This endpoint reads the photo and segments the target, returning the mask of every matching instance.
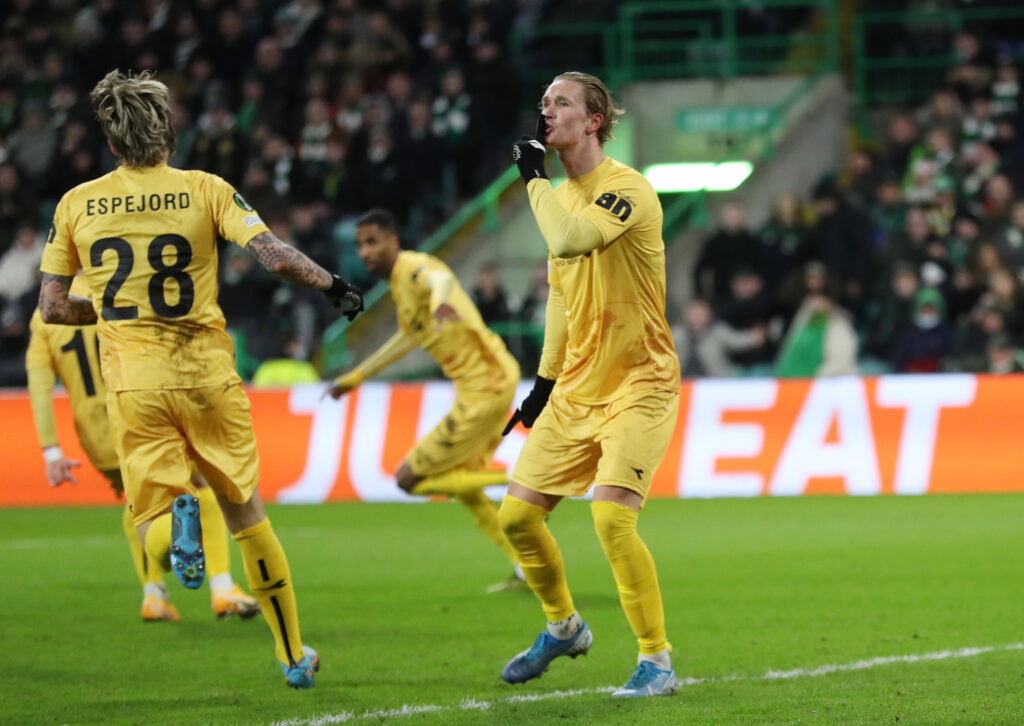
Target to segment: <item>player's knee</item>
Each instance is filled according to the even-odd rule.
[[[611,543],[624,537],[630,536],[636,532],[637,519],[635,511],[624,505],[608,501],[595,501],[590,504],[594,526],[598,537],[602,543]]]
[[[499,524],[509,541],[515,544],[529,536],[538,523],[542,523],[544,512],[540,508],[531,506],[513,497],[505,496],[498,511],[498,518]]]

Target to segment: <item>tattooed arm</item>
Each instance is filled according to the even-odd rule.
[[[247,246],[264,268],[271,272],[292,282],[325,291],[331,286],[332,278],[331,274],[299,250],[285,243],[269,232],[263,232],[251,240]]]
[[[38,306],[43,322],[70,325],[81,325],[94,324],[97,319],[91,300],[83,297],[69,295],[69,291],[73,277],[43,273]]]
[[[247,246],[263,267],[274,274],[292,282],[321,290],[350,321],[363,310],[363,301],[361,293],[356,288],[317,264],[299,250],[283,242],[269,232],[263,232],[252,239]]]

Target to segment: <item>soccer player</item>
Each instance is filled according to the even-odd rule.
[[[408,454],[396,473],[398,487],[414,495],[447,495],[467,507],[484,533],[506,553],[515,573],[505,587],[522,578],[514,551],[500,528],[495,505],[483,493],[484,486],[508,483],[506,472],[486,469],[501,438],[501,432],[520,376],[519,367],[500,338],[486,327],[478,310],[448,267],[434,256],[401,248],[395,220],[387,210],[375,209],[364,213],[356,223],[356,250],[369,273],[388,282],[397,311],[399,332],[358,366],[335,380],[328,393],[336,400],[420,345],[429,352],[455,386],[456,396],[451,412]]]
[[[585,655],[591,645],[593,634],[577,612],[567,584],[562,556],[547,526],[547,515],[566,496],[580,496],[594,485],[591,509],[597,535],[612,569],[622,606],[639,645],[638,664],[627,683],[612,694],[618,697],[669,695],[677,690],[654,561],[637,531],[638,513],[648,493],[652,477],[669,443],[678,409],[680,370],[665,312],[665,274],[661,208],[655,192],[641,174],[602,153],[619,111],[600,78],[572,71],[557,76],[543,94],[536,138],[525,137],[513,146],[513,158],[527,186],[530,204],[549,251],[549,293],[542,357],[534,387],[510,421],[506,431],[518,420],[531,429],[499,512],[502,527],[518,553],[528,583],[540,601],[549,624],[530,648],[514,657],[504,668],[502,678],[512,684],[539,677],[555,657]],[[545,144],[557,152],[569,179],[555,191],[544,169]]]
[[[172,569],[183,584],[193,589],[202,583],[205,567],[198,502],[184,493],[193,461],[215,492],[226,521],[241,550],[248,583],[275,638],[276,655],[288,686],[310,689],[320,662],[316,651],[302,644],[294,589],[286,556],[271,526],[258,492],[258,460],[248,401],[234,366],[233,346],[217,301],[217,235],[247,248],[266,269],[290,281],[321,289],[351,318],[363,307],[359,292],[274,236],[249,204],[223,179],[204,172],[173,169],[166,162],[174,148],[174,131],[167,87],[146,72],[135,75],[112,71],[95,86],[89,97],[119,168],[67,192],[59,201],[43,256],[39,309],[43,322],[71,325],[97,324],[111,430],[133,519],[148,557],[161,561],[169,555]],[[69,295],[71,281],[82,267],[92,299]]]
[[[106,405],[106,390],[99,369],[99,351],[95,325],[67,326],[44,323],[37,309],[31,318],[29,343],[26,355],[26,369],[34,418],[50,485],[56,487],[66,482],[77,483],[73,471],[81,463],[65,456],[58,440],[52,398],[53,389],[58,375],[69,396],[75,428],[82,448],[96,469],[108,479],[117,497],[122,497],[123,485],[118,459],[111,437]],[[219,619],[235,614],[248,619],[259,612],[258,602],[242,590],[232,579],[226,526],[213,492],[198,473],[193,471],[192,484],[200,501],[201,521],[211,588],[211,607]],[[164,567],[145,556],[126,503],[122,519],[136,572],[143,586],[141,613],[143,621],[179,621],[180,617],[163,582]],[[86,294],[88,290],[84,277],[79,275],[72,284],[70,294]]]

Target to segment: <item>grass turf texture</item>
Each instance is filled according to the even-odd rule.
[[[144,624],[139,619],[140,591],[133,577],[116,509],[0,510],[0,559],[4,566],[0,723],[63,723],[255,724],[420,705],[444,706],[443,711],[352,719],[356,723],[532,724],[562,722],[605,724],[1024,724],[1024,651],[999,651],[970,658],[903,664],[789,680],[763,680],[764,672],[1023,641],[1024,495],[909,498],[813,498],[650,502],[639,523],[658,564],[678,673],[697,678],[742,677],[687,686],[674,698],[619,702],[600,692],[532,702],[508,702],[508,696],[620,685],[634,665],[635,647],[584,503],[566,501],[552,517],[578,607],[595,632],[595,645],[586,659],[558,659],[542,679],[512,688],[498,680],[504,661],[530,643],[543,624],[540,609],[529,591],[484,595],[484,587],[508,575],[504,561],[457,505],[342,504],[270,509],[296,579],[304,639],[320,651],[323,667],[313,692],[287,690],[274,663],[271,637],[262,620],[217,622],[209,609],[207,588],[191,593],[167,580],[183,622]],[[486,711],[458,708],[466,698],[492,703]],[[232,550],[236,578],[243,582],[237,548]]]

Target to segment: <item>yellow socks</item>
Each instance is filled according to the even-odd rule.
[[[122,511],[122,526],[128,541],[134,567],[141,584],[145,585],[147,583],[146,560],[142,544],[133,521],[133,517],[128,505],[126,504]]]
[[[666,636],[663,606],[654,561],[637,531],[638,512],[627,506],[611,501],[593,501],[591,508],[596,531],[607,558],[611,565],[619,593],[621,603],[631,627],[638,640],[641,655],[657,653],[671,649]]]
[[[498,508],[482,491],[478,490],[473,492],[460,495],[456,497],[459,502],[469,509],[479,527],[489,539],[501,548],[513,566],[517,564],[516,551],[509,542],[501,528],[498,516]]]
[[[152,568],[166,572],[170,570],[170,563],[169,558],[171,542],[172,516],[169,512],[161,515],[152,520],[145,537],[144,550],[148,560],[147,573]]]
[[[546,524],[548,510],[506,495],[498,512],[499,521],[504,532],[515,551],[527,582],[539,600],[549,622],[561,621],[573,615],[575,610],[564,573],[564,562],[557,545]]]
[[[200,522],[202,530],[203,545],[206,561],[206,572],[210,579],[211,588],[216,587],[216,579],[221,575],[227,575],[230,579],[230,555],[228,543],[228,531],[216,495],[210,487],[196,488],[196,495],[199,501],[200,513]]]
[[[259,602],[265,619],[274,634],[277,658],[280,662],[291,665],[304,656],[298,620],[296,600],[287,559],[268,518],[233,535],[239,545],[250,590]]]
[[[411,493],[417,495],[434,495],[438,494],[454,497],[474,492],[487,486],[507,484],[508,480],[506,471],[497,470],[477,470],[455,469],[435,476],[426,478],[413,487]]]

